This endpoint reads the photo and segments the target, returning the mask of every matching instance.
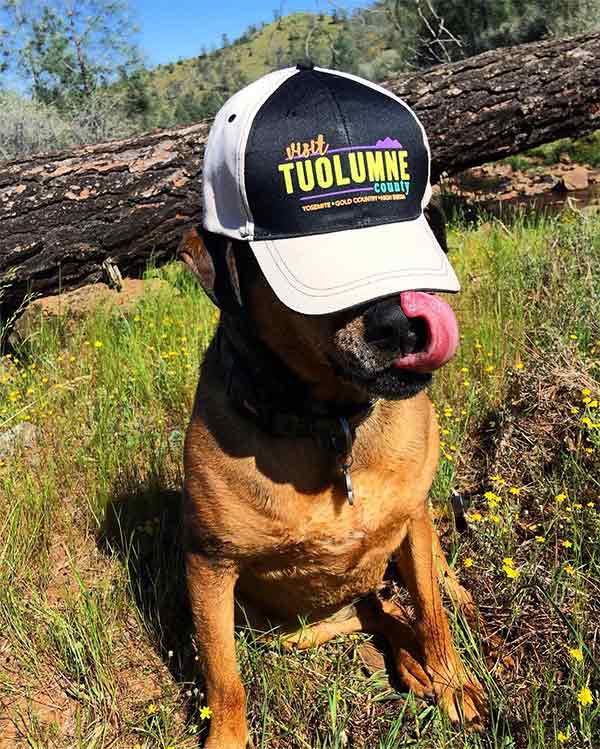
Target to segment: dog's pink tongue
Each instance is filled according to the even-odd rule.
[[[459,336],[457,320],[450,305],[440,297],[435,295],[416,291],[407,291],[400,294],[400,304],[405,315],[409,318],[424,318],[428,331],[428,338],[425,350],[398,358],[394,361],[394,365],[399,368],[420,372],[430,372],[440,367],[450,360],[456,351],[458,344]]]

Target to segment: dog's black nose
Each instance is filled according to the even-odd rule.
[[[425,321],[419,318],[408,318],[404,313],[397,298],[384,300],[370,307],[363,315],[364,327],[364,341],[384,351],[398,352],[403,356],[416,352],[425,348],[427,340],[427,330]]]

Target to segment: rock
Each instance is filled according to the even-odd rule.
[[[589,177],[587,169],[581,166],[575,166],[574,168],[563,173],[562,180],[564,187],[567,191],[586,189],[589,187]]]
[[[561,152],[559,155],[559,162],[565,164],[570,164],[572,160],[569,154],[565,152]]]
[[[589,172],[588,177],[589,175],[589,180],[591,184],[600,184],[600,170],[596,170]]]
[[[31,449],[36,445],[40,432],[39,428],[29,422],[23,422],[8,430],[0,433],[0,459],[5,460],[11,457],[20,448]]]
[[[508,178],[512,177],[513,173],[513,168],[511,164],[497,164],[495,169],[495,173],[499,176]]]
[[[534,176],[534,182],[538,184],[543,185],[545,189],[552,189],[558,184],[559,180],[555,175],[551,174],[539,174]]]
[[[41,321],[50,322],[62,319],[66,321],[66,330],[72,333],[76,322],[100,308],[128,316],[146,293],[168,289],[170,294],[177,296],[180,292],[165,281],[158,279],[143,280],[127,278],[123,280],[121,290],[112,289],[103,283],[92,284],[58,295],[39,298],[32,301],[16,322],[8,341],[14,346],[22,342],[39,328]]]

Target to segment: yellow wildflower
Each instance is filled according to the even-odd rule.
[[[203,706],[200,710],[200,719],[203,720],[209,719],[212,717],[213,713],[211,708],[207,706]]]
[[[575,575],[575,569],[572,565],[568,564],[566,564],[564,568],[564,570],[568,575],[573,576]]]
[[[103,344],[101,341],[97,340],[95,340],[94,345],[95,348],[98,349],[102,348]]]
[[[593,704],[594,699],[591,690],[586,686],[581,689],[578,694],[578,702],[583,706],[588,706]]]
[[[569,737],[568,733],[565,733],[561,731],[559,731],[557,735],[557,739],[559,743],[563,744],[567,742],[569,738]]]
[[[519,577],[519,571],[513,567],[508,565],[504,565],[503,568],[502,568],[506,575],[509,579],[515,579]]]
[[[505,557],[504,559],[503,557],[503,564],[512,567],[514,567],[514,562],[513,558],[509,557]]]
[[[586,387],[587,388],[583,388],[581,392],[582,394],[582,396],[586,397],[591,395],[591,391],[590,389]]]
[[[483,496],[486,500],[490,501],[496,501],[496,502],[500,501],[501,497],[495,493],[490,491],[486,491]]]
[[[522,361],[517,361],[515,365],[515,369],[520,370],[524,369],[524,365]]]
[[[546,539],[545,536],[541,535],[537,535],[539,536],[535,536],[535,541],[539,543],[544,543]]]
[[[473,566],[474,564],[474,560],[470,557],[466,557],[463,563],[463,565],[465,568],[469,568]]]
[[[561,543],[562,546],[567,549],[572,547],[572,542],[568,540],[563,540]]]
[[[478,512],[474,512],[469,515],[468,519],[473,522],[481,522],[483,518],[483,516]]]
[[[567,498],[567,495],[564,493],[560,493],[555,497],[555,501],[559,503],[560,503],[564,502]]]
[[[569,653],[572,658],[578,662],[582,662],[583,660],[583,653],[581,649],[579,648],[573,648],[569,650]]]
[[[158,708],[156,704],[152,703],[150,704],[149,704],[146,710],[147,715],[154,715],[158,712]]]

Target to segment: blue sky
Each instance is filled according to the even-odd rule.
[[[226,32],[231,40],[242,34],[251,23],[258,24],[262,21],[271,22],[273,18],[273,10],[281,8],[283,14],[300,11],[331,11],[334,5],[327,0],[232,0],[157,0],[130,0],[130,5],[136,16],[140,31],[138,41],[149,65],[164,63],[199,54],[203,45],[210,49],[211,43],[220,47],[222,34]],[[349,9],[365,4],[359,0],[346,0],[334,4]]]

